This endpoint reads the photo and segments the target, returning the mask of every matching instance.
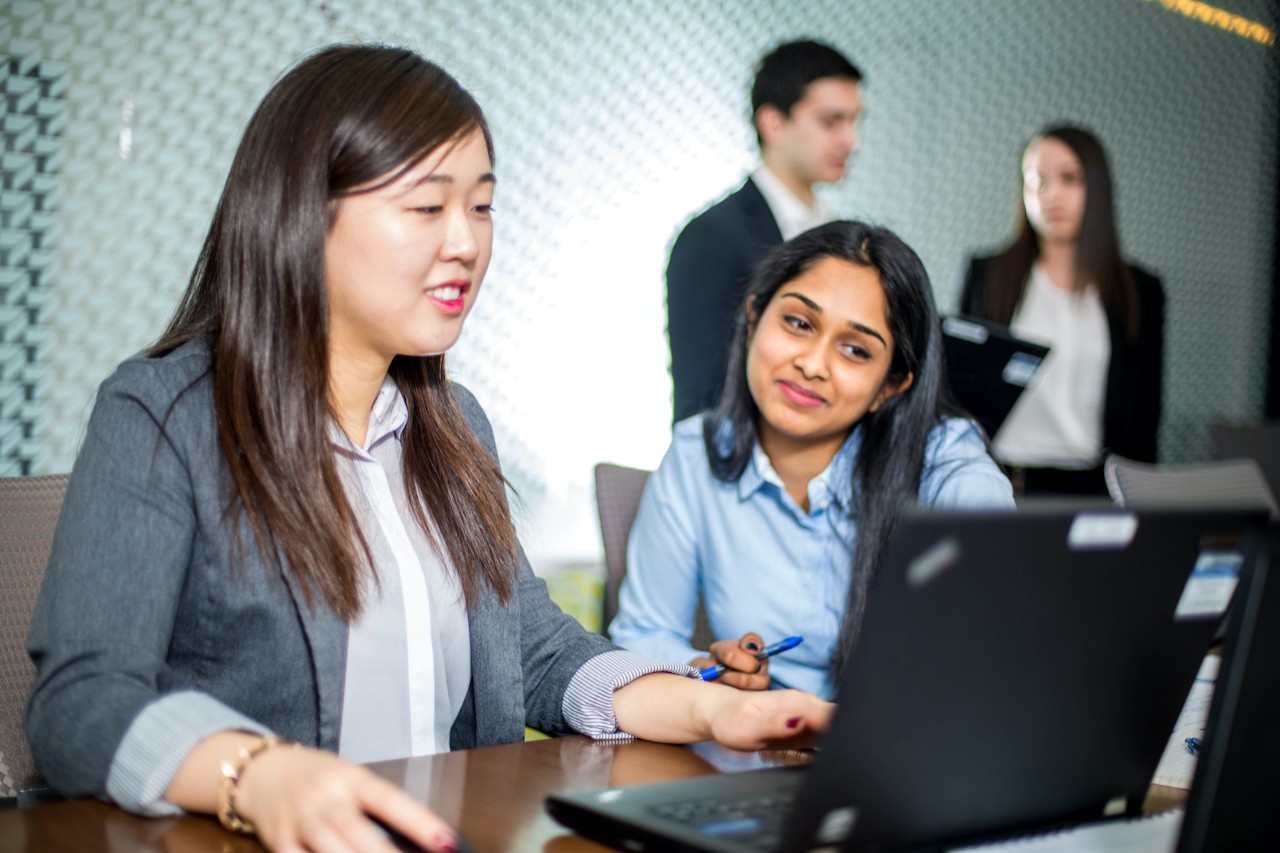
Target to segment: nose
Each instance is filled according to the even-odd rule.
[[[445,238],[441,247],[441,259],[454,260],[469,263],[477,257],[479,250],[479,241],[474,224],[469,216],[469,211],[464,209],[451,212],[448,218]]]
[[[806,380],[819,380],[826,379],[828,374],[824,348],[820,346],[808,346],[796,354],[793,361],[794,366]]]
[[[856,121],[851,121],[846,128],[843,141],[848,151],[852,153],[858,149],[860,145],[860,137]]]

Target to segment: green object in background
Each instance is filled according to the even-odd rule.
[[[601,634],[604,587],[603,567],[595,564],[565,567],[542,575],[550,596],[564,611],[572,616],[589,631]]]
[[[603,568],[597,565],[561,568],[543,576],[550,596],[564,611],[572,616],[588,630],[597,633],[601,632],[604,587]],[[548,735],[536,729],[525,727],[525,742],[548,739]]]

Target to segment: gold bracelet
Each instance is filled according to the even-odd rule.
[[[241,776],[251,761],[265,752],[277,746],[287,746],[298,749],[299,744],[285,741],[277,735],[271,734],[259,738],[256,742],[239,750],[234,762],[222,760],[220,764],[222,778],[220,782],[217,816],[220,823],[226,830],[246,834],[254,834],[256,830],[252,824],[241,817],[235,810],[234,799]]]

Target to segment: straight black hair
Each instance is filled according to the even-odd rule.
[[[717,406],[704,421],[704,444],[713,474],[723,482],[739,480],[758,442],[760,411],[749,390],[746,367],[752,317],[759,318],[778,290],[825,258],[835,258],[877,271],[882,285],[894,347],[886,382],[899,383],[913,375],[912,385],[849,428],[861,427],[861,444],[852,475],[853,494],[852,515],[857,521],[855,552],[845,614],[833,659],[833,668],[839,676],[851,656],[868,599],[879,572],[885,546],[903,507],[918,497],[927,441],[932,430],[948,415],[960,414],[950,401],[943,369],[940,324],[927,271],[916,253],[890,230],[852,221],[837,221],[812,229],[775,248],[758,266],[739,313],[722,393]]]

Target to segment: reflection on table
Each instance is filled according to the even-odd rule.
[[[459,829],[476,853],[509,852],[582,853],[607,849],[573,835],[546,815],[543,805],[546,795],[558,791],[638,784],[805,762],[811,754],[800,751],[741,753],[709,743],[683,747],[643,742],[609,745],[576,736],[376,763],[370,769],[405,788]],[[124,853],[247,853],[264,849],[255,840],[223,831],[211,817],[144,819],[95,800],[80,800],[0,813],[0,853],[35,853],[49,850]],[[1149,813],[1171,807],[1185,799],[1184,790],[1153,787],[1146,806]]]

